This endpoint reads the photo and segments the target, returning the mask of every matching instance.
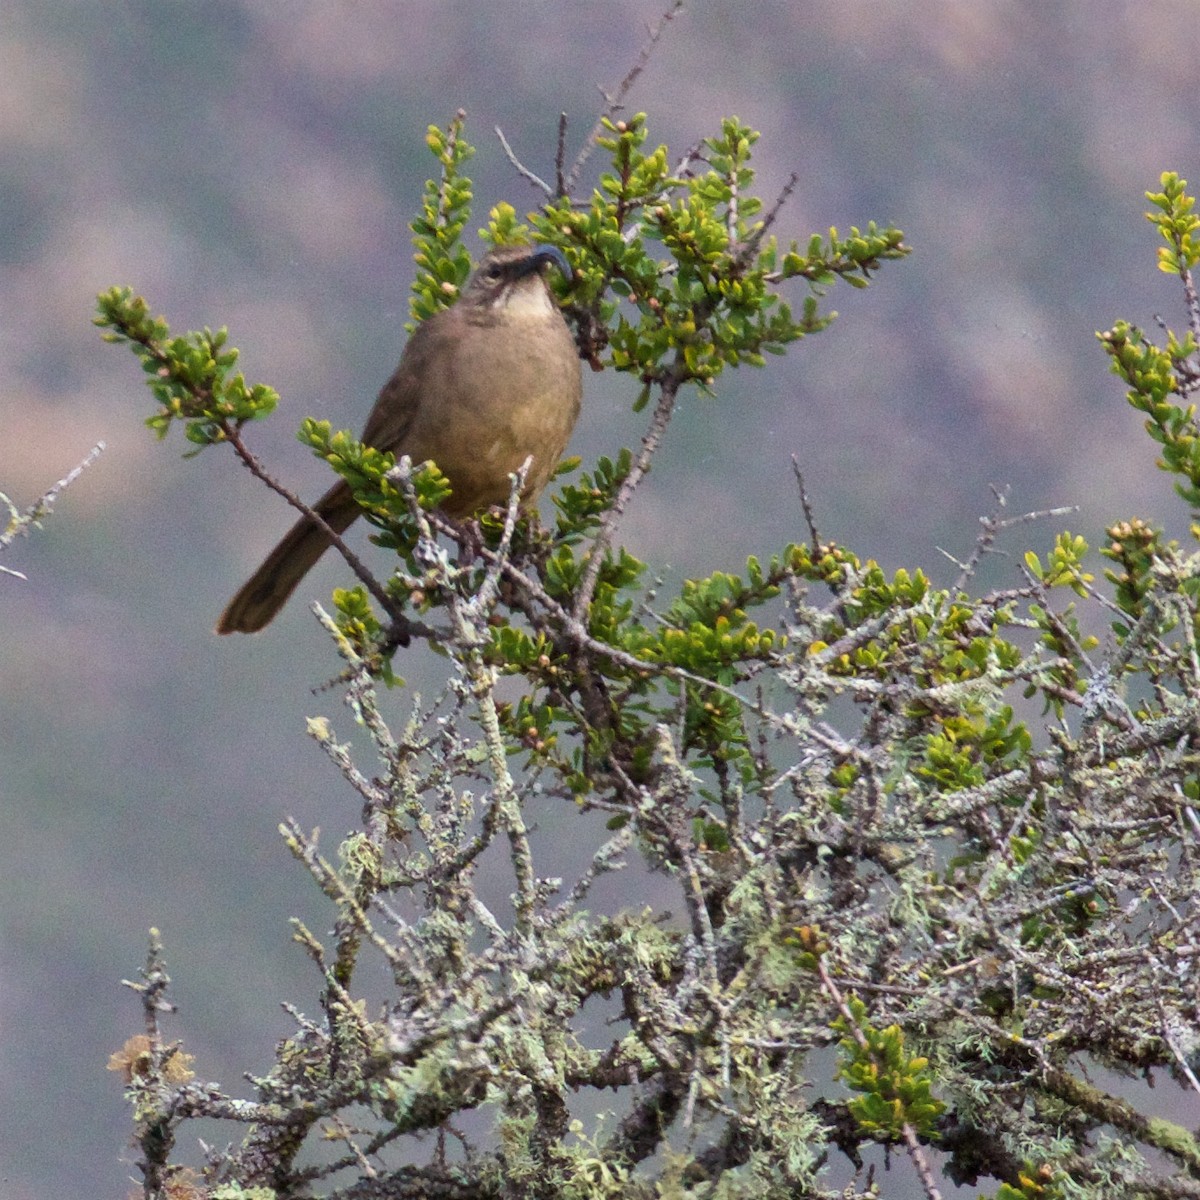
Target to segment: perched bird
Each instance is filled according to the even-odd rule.
[[[508,503],[510,477],[530,455],[533,459],[522,496],[523,506],[535,502],[562,456],[579,412],[582,386],[581,365],[574,340],[542,273],[550,263],[569,270],[559,251],[543,247],[511,246],[494,249],[482,259],[456,304],[424,320],[411,335],[395,371],[382,388],[363,430],[361,441],[379,450],[409,456],[415,466],[432,459],[451,482],[452,493],[442,508],[451,517],[467,517],[492,505]],[[266,627],[329,545],[329,538],[310,518],[301,518],[225,608],[216,627],[217,633],[254,632]],[[336,483],[312,507],[339,534],[361,514],[345,481]]]

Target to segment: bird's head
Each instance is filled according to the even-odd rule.
[[[565,256],[556,248],[543,245],[522,246],[496,247],[484,256],[464,289],[461,303],[493,311],[502,308],[511,316],[523,311],[543,313],[557,306],[545,282],[543,273],[548,266],[556,266],[568,280],[572,272]]]

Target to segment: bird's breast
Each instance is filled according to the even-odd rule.
[[[441,349],[434,372],[426,381],[415,418],[400,452],[409,454],[415,463],[432,458],[449,478],[454,493],[445,507],[453,515],[467,515],[493,504],[505,504],[509,493],[508,475],[518,470],[527,457],[533,458],[525,489],[526,499],[536,498],[562,455],[580,410],[581,370],[575,344],[565,323],[542,287],[516,296],[486,323],[464,323]]]

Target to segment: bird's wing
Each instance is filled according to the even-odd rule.
[[[445,313],[440,313],[422,322],[409,338],[397,368],[381,389],[364,427],[360,440],[366,445],[398,455],[404,453],[404,443],[418,413],[422,399],[420,385],[430,369],[429,358],[438,320]]]

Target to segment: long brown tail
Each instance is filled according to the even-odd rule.
[[[251,633],[261,630],[275,617],[304,577],[330,545],[328,535],[308,518],[302,518],[285,536],[227,605],[216,626],[217,634],[237,632]],[[313,507],[336,532],[342,533],[360,514],[347,485],[343,481],[333,486]]]

